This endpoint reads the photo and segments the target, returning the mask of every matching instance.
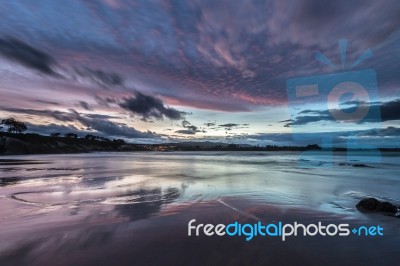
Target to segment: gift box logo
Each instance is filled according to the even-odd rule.
[[[296,143],[305,144],[315,143],[326,149],[326,157],[331,157],[333,152],[329,151],[334,147],[343,146],[343,143],[338,143],[337,133],[347,124],[351,123],[355,124],[359,124],[367,122],[372,122],[376,123],[381,121],[380,110],[378,103],[378,89],[375,69],[369,69],[353,71],[350,69],[373,55],[369,48],[352,64],[349,71],[318,75],[294,78],[287,80],[286,84],[288,100],[289,113],[291,117],[291,126],[293,139]],[[347,160],[352,161],[356,160],[363,161],[367,158],[369,162],[376,162],[380,161],[380,153],[378,149],[369,145],[363,144],[354,136],[345,140],[345,146],[347,149]],[[319,135],[318,139],[315,138],[316,135],[309,132],[304,132],[304,125],[312,123],[314,121],[322,121],[329,126],[331,133],[327,132]],[[342,68],[345,69],[345,61],[347,44],[347,40],[340,40],[339,44],[342,63]],[[316,59],[333,68],[338,69],[332,62],[321,53],[317,53]],[[320,111],[313,111],[312,108],[317,106]],[[314,152],[307,152],[303,155],[308,155]],[[301,110],[305,105],[308,110]],[[359,156],[362,149],[363,156]],[[321,127],[317,131],[322,132]],[[370,156],[365,156],[366,152]]]

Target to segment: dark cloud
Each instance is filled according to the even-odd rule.
[[[61,104],[59,103],[54,101],[50,101],[38,99],[37,99],[33,101],[40,104],[49,105],[53,105],[58,106]]]
[[[61,111],[53,110],[40,110],[36,109],[18,108],[9,108],[3,107],[5,108],[1,108],[1,110],[9,112],[16,113],[31,115],[47,117],[50,117],[60,121],[67,122],[71,122],[75,121],[74,115],[73,114]]]
[[[181,112],[173,108],[167,107],[164,104],[161,99],[148,95],[143,94],[139,92],[135,92],[135,97],[125,98],[119,105],[120,107],[133,113],[134,114],[142,116],[143,119],[146,120],[150,118],[161,119],[165,116],[166,117],[174,120],[183,119],[184,112]]]
[[[100,105],[102,106],[109,107],[111,103],[112,104],[116,104],[117,103],[117,99],[116,99],[112,97],[106,97],[104,98],[97,95],[95,97],[96,102]]]
[[[196,132],[198,131],[198,128],[196,126],[192,125],[191,124],[191,123],[186,120],[185,120],[183,121],[182,122],[182,126],[185,128],[193,131]]]
[[[400,138],[400,128],[392,127],[386,127],[388,128],[380,129],[371,129],[363,131],[361,131],[355,134],[357,136],[382,137],[396,137]]]
[[[150,131],[144,132],[139,131],[133,128],[126,125],[114,123],[114,122],[108,120],[93,118],[95,119],[88,118],[84,116],[77,114],[77,120],[89,129],[97,131],[102,133],[108,136],[116,136],[130,138],[158,138],[157,134]]]
[[[192,125],[189,121],[185,120],[183,120],[182,123],[182,125],[185,129],[175,131],[175,133],[177,133],[189,135],[194,135],[199,132],[206,132],[203,130],[199,130],[197,126]]]
[[[79,106],[80,106],[86,110],[92,110],[92,109],[88,103],[84,101],[79,101]]]
[[[142,132],[124,124],[119,124],[108,120],[112,116],[96,115],[83,115],[72,109],[67,112],[47,110],[24,109],[14,108],[3,108],[2,110],[15,113],[27,114],[45,117],[49,117],[57,120],[63,123],[70,122],[78,122],[84,126],[85,128],[84,132],[91,131],[96,131],[100,134],[106,136],[116,137],[135,138],[158,138],[159,136],[155,133],[150,131]],[[72,125],[63,125],[70,129],[71,126]]]
[[[234,129],[241,129],[248,128],[249,126],[249,124],[244,123],[246,124],[230,123],[225,123],[227,124],[222,124],[210,129],[219,130],[223,129],[227,135],[230,134],[236,134],[229,131],[232,131]]]
[[[195,135],[196,133],[196,132],[192,130],[188,130],[184,129],[185,130],[178,130],[174,132],[176,133],[188,135]]]
[[[58,65],[57,60],[47,53],[35,48],[32,46],[24,42],[14,38],[10,38],[4,39],[0,38],[0,54],[1,54],[9,59],[19,63],[25,66],[38,71],[43,74],[49,75],[54,77],[61,78],[73,79],[76,75],[102,87],[123,86],[124,84],[124,80],[122,76],[116,73],[97,69],[92,69],[88,67],[74,68],[71,69],[67,68],[62,69],[66,72],[64,77],[53,69]]]
[[[239,124],[232,123],[228,123],[226,124],[222,124],[218,126],[221,127],[230,128],[239,126]]]
[[[345,147],[349,144],[356,143],[361,147],[367,148],[376,147],[400,147],[400,128],[390,127],[381,129],[378,128],[363,130],[328,132],[316,132],[294,133],[264,133],[245,135],[238,135],[233,137],[237,139],[245,138],[243,139],[250,139],[267,144],[278,145],[304,145],[317,143],[320,144],[322,139],[331,138],[331,145],[341,147]]]
[[[218,127],[223,128],[228,131],[234,129],[232,128],[236,128],[240,126],[239,124],[233,123],[226,123],[228,124],[224,124],[218,125]]]
[[[114,86],[122,86],[124,85],[124,81],[123,77],[116,73],[112,72],[108,72],[101,70],[92,69],[85,67],[80,69],[76,68],[74,69],[77,75],[81,76],[80,77],[88,79],[94,83],[106,88]]]
[[[392,101],[383,103],[380,107],[381,117],[382,121],[400,120],[400,99],[399,99]]]
[[[284,123],[284,127],[290,127],[292,125],[293,121],[292,119],[289,119],[285,120],[279,121],[279,123]]]
[[[75,127],[71,125],[65,126],[67,125],[58,125],[53,123],[46,125],[40,125],[29,123],[25,123],[27,124],[28,132],[38,133],[44,135],[49,135],[53,133],[62,133],[60,134],[70,133],[81,134],[81,135],[85,134],[85,132],[80,130]]]
[[[85,116],[90,118],[97,119],[116,119],[120,117],[112,115],[111,115],[95,114],[85,114]]]
[[[217,125],[214,123],[204,123],[205,126],[210,127]]]
[[[325,121],[332,121],[334,120],[327,109],[322,111],[317,111],[318,113],[314,115],[311,115],[299,116],[292,120],[292,122],[290,122],[284,125],[285,127],[289,127],[299,125],[303,125],[314,122]]]
[[[363,108],[380,107],[380,121],[384,122],[387,121],[391,121],[400,120],[400,98],[392,101],[381,103],[373,103],[368,105],[365,103],[358,103],[357,101],[358,106],[356,105],[346,107],[340,110],[345,113],[350,113],[354,112],[355,108]],[[303,125],[314,122],[325,121],[333,121],[330,110],[304,110],[298,113],[300,114],[294,119],[292,121],[291,119],[282,121],[280,122],[286,122],[285,127],[296,125]],[[365,119],[361,121],[362,123],[371,122],[378,122],[375,117],[373,118],[366,117]],[[348,105],[352,103],[348,102],[345,104]]]
[[[57,64],[55,59],[48,54],[33,47],[21,41],[14,38],[8,38],[6,39],[0,38],[0,53],[9,59],[19,63],[27,67],[38,71],[43,74],[57,77],[61,76],[52,69]]]

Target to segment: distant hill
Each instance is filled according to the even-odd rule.
[[[247,144],[242,144],[226,143],[222,142],[202,141],[185,141],[187,142],[168,143],[162,144],[165,145],[169,146],[188,147],[193,147],[197,146],[204,147],[213,147],[217,146],[226,147],[229,145],[237,145],[238,147],[245,148],[255,147],[255,146]]]
[[[206,141],[202,142],[198,141],[179,142],[159,144],[130,144],[121,139],[113,140],[101,137],[90,135],[83,137],[79,137],[75,134],[68,134],[65,136],[45,136],[33,133],[19,134],[0,132],[0,155],[37,154],[77,153],[98,152],[121,152],[144,151],[294,151],[321,150],[321,147],[315,144],[304,146],[276,146],[272,145],[264,146],[254,146],[246,144],[240,144]],[[394,149],[381,149],[381,151],[400,151],[399,147]],[[334,148],[335,151],[346,151],[346,148]]]
[[[109,140],[105,139],[99,140],[89,139],[74,137],[58,137],[44,136],[37,134],[27,133],[29,134],[15,134],[0,132],[0,155],[37,154],[77,153],[81,153],[101,151],[134,151],[143,150],[142,146],[132,144],[128,144],[120,140]]]

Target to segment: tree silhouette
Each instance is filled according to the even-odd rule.
[[[110,142],[111,140],[107,138],[103,137],[101,137],[97,138],[101,141]]]
[[[97,139],[97,136],[91,135],[92,134],[88,134],[84,137],[87,141],[88,140],[92,141]]]
[[[65,134],[66,139],[67,138],[71,138],[75,139],[79,136],[76,134],[72,133],[69,133]]]
[[[122,139],[113,139],[112,141],[113,143],[121,145],[126,144],[126,141]]]
[[[103,141],[110,142],[111,140],[107,138],[103,137],[90,134],[88,134],[84,137],[86,140],[95,141]]]
[[[7,119],[3,119],[0,123],[8,127],[8,130],[6,130],[10,133],[21,133],[27,130],[27,126],[25,123],[18,121],[13,118],[9,118]]]
[[[60,137],[61,135],[61,133],[51,133],[50,136],[53,137]]]

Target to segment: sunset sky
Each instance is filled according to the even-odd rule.
[[[0,11],[0,118],[14,117],[27,123],[30,131],[43,134],[75,132],[82,136],[88,133],[114,138],[123,138],[133,143],[153,143],[194,140],[207,140],[239,143],[293,145],[293,135],[300,134],[316,138],[330,133],[341,146],[349,137],[378,146],[400,146],[400,1],[323,1],[319,0],[229,1],[124,1],[120,0],[76,1],[2,1]],[[342,104],[368,104],[380,108],[380,122],[370,120],[346,123],[333,122],[326,118],[327,110],[326,101],[304,101],[293,110],[287,92],[286,83],[288,79],[360,70],[372,69],[376,71],[379,96],[366,103],[350,97]],[[340,39],[347,39],[347,52],[343,68],[338,43]],[[352,68],[353,63],[369,48],[373,55]],[[328,57],[336,69],[315,59],[318,52]]]

